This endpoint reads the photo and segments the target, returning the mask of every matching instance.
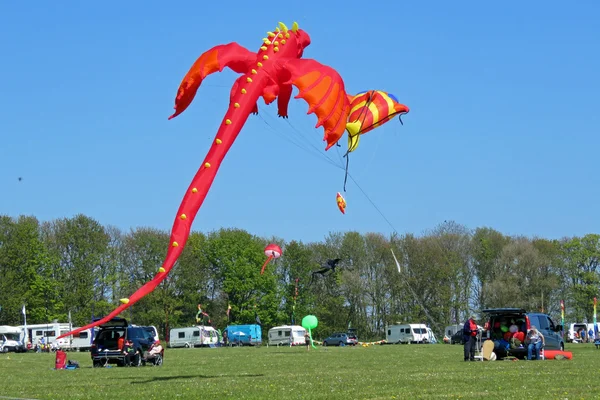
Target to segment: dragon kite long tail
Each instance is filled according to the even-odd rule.
[[[180,84],[175,103],[175,111],[171,119],[182,113],[191,103],[204,78],[227,67],[242,75],[235,82],[231,90],[230,103],[212,145],[207,154],[202,165],[194,177],[184,196],[173,224],[167,254],[162,266],[152,280],[146,283],[128,298],[121,299],[122,304],[105,317],[85,326],[61,335],[60,338],[106,323],[151,292],[165,279],[185,247],[194,220],[209,190],[221,164],[250,114],[257,111],[257,102],[261,95],[267,105],[278,99],[278,115],[287,118],[287,110],[292,91],[292,84],[300,91],[295,98],[303,98],[309,105],[308,114],[315,113],[318,118],[316,127],[323,126],[325,132],[324,139],[327,143],[326,150],[338,142],[345,130],[350,107],[343,80],[335,70],[310,59],[301,59],[304,50],[310,43],[310,36],[295,23],[290,30],[282,22],[273,32],[268,32],[258,52],[254,53],[235,43],[215,46],[200,56],[192,66]]]

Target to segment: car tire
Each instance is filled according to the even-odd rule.
[[[184,345],[185,348],[190,348],[191,347],[189,343],[185,343],[185,347]]]

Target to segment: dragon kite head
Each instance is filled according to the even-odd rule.
[[[294,22],[290,30],[284,23],[280,22],[274,32],[267,32],[268,38],[264,39],[267,45],[272,44],[278,46],[280,54],[285,57],[296,58],[301,58],[304,50],[311,42],[309,35],[304,31],[298,28],[297,22]]]

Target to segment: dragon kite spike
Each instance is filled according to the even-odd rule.
[[[292,29],[291,30],[295,33],[297,32],[299,27],[297,22],[294,22],[292,26]]]
[[[287,33],[288,32],[288,28],[283,22],[279,22],[279,27],[282,32],[283,30],[283,33]]]

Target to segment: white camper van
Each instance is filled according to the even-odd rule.
[[[403,344],[414,343],[429,343],[429,335],[427,326],[424,324],[398,324],[396,325],[390,325],[386,327],[386,339],[387,343]]]
[[[176,347],[184,347],[188,348],[206,346],[216,345],[219,340],[217,331],[213,327],[207,326],[192,326],[194,327],[175,328],[170,330],[169,347],[175,348]]]
[[[19,328],[26,329],[25,333],[26,337],[26,343],[31,343],[34,347],[38,344],[50,344],[55,342],[57,337],[65,333],[69,333],[71,325],[69,323],[65,323],[51,322],[53,323],[27,325],[27,326],[20,325]]]
[[[567,333],[567,340],[568,342],[579,343],[581,342],[581,338],[577,335],[575,334],[578,332],[582,329],[586,331],[586,336],[587,338],[588,327],[586,323],[574,323],[570,324],[569,329]]]
[[[17,352],[25,352],[26,348],[24,344],[24,334],[23,329],[17,327],[9,326],[0,326],[0,353],[12,351]]]
[[[302,326],[294,325],[285,325],[271,328],[268,332],[268,345],[285,345],[289,346],[306,345],[305,337],[306,331]]]

